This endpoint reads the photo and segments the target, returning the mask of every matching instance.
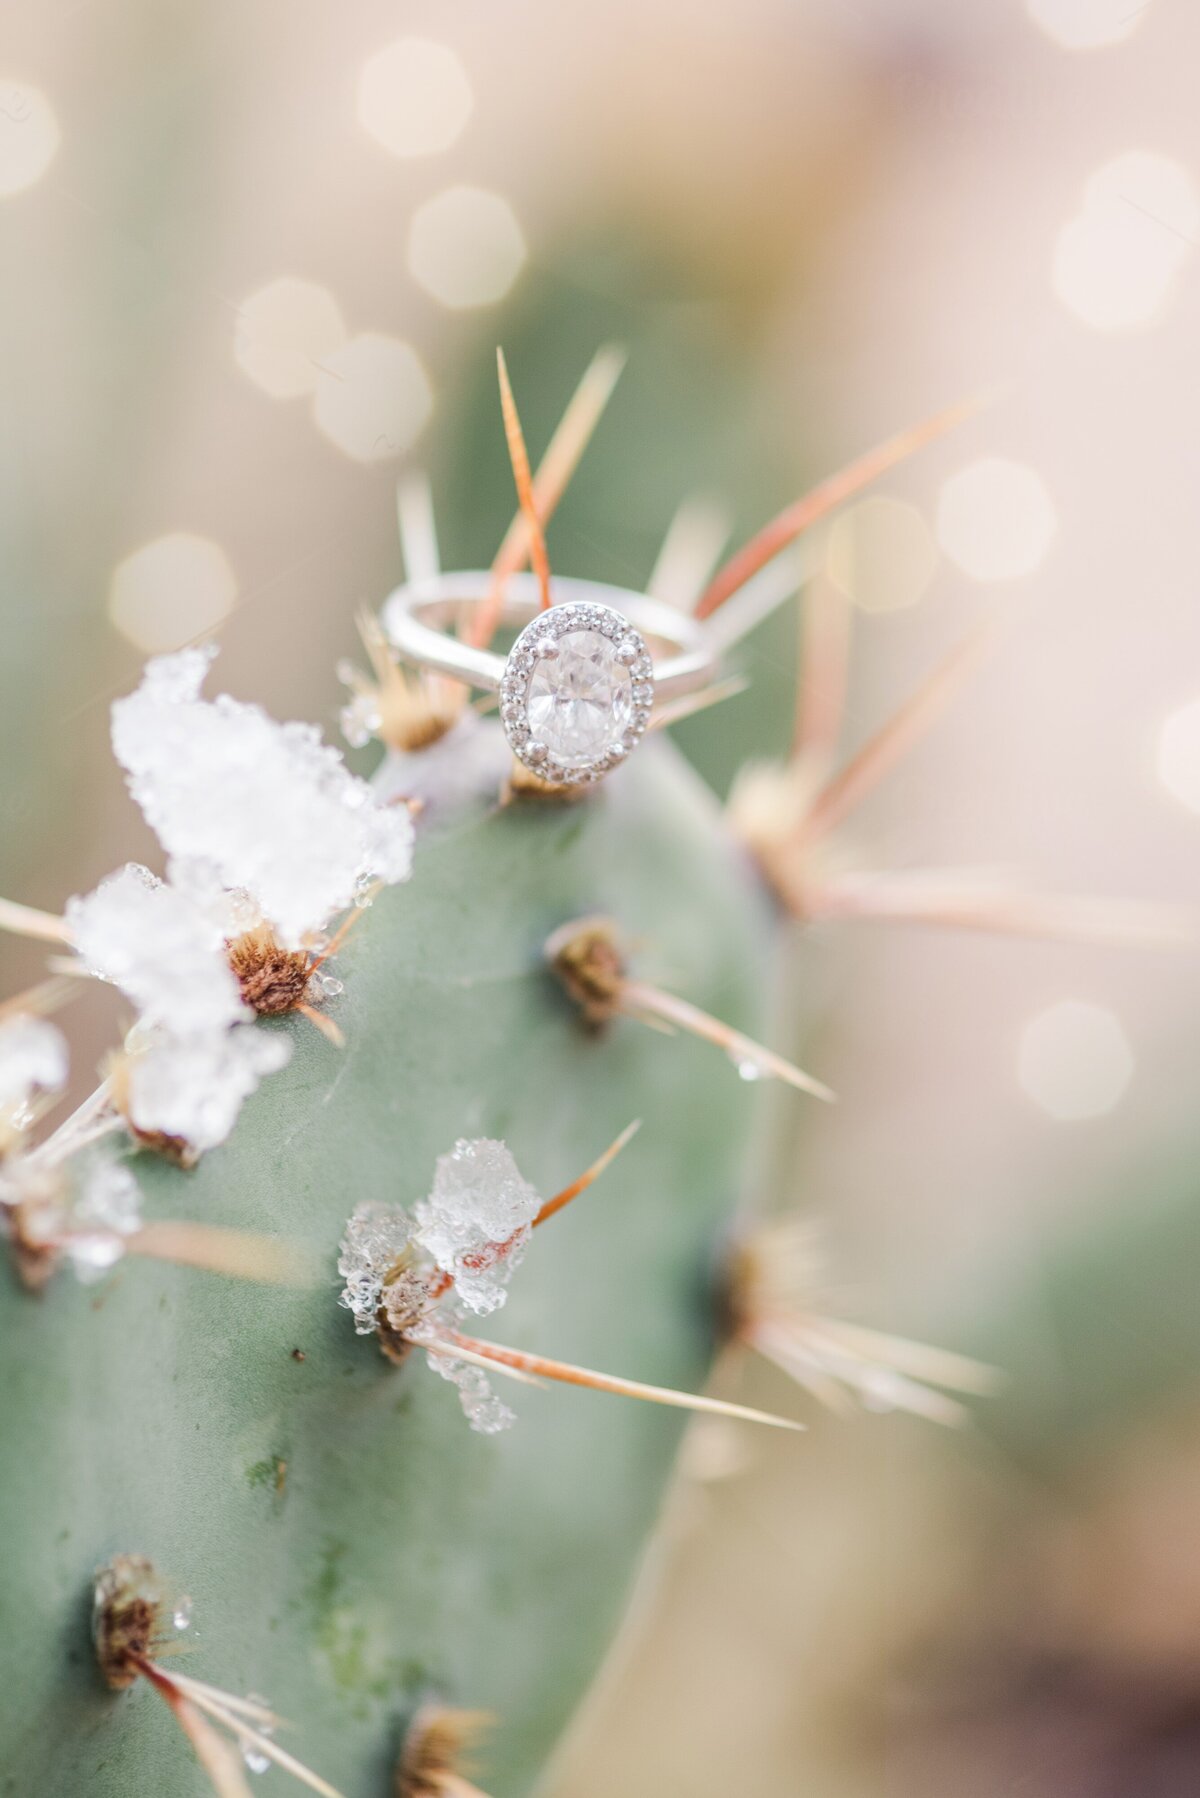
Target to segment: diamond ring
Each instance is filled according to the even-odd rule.
[[[401,659],[415,667],[454,677],[476,688],[499,692],[501,722],[515,755],[543,779],[554,784],[593,783],[628,757],[649,725],[654,701],[695,691],[712,680],[716,656],[702,626],[687,613],[635,592],[583,580],[555,577],[556,603],[543,611],[535,577],[519,574],[507,581],[501,622],[521,628],[507,656],[462,642],[447,630],[492,597],[492,575],[484,571],[441,575],[396,588],[382,610],[384,630]],[[649,645],[653,643],[665,652],[656,660]]]

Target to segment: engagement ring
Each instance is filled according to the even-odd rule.
[[[710,683],[716,656],[702,626],[687,613],[641,594],[591,581],[555,577],[556,603],[541,610],[539,587],[532,574],[513,575],[506,583],[501,623],[522,627],[506,656],[461,640],[449,632],[491,598],[493,577],[484,571],[441,575],[402,586],[391,594],[381,613],[385,632],[401,659],[414,667],[456,678],[473,687],[500,693],[500,717],[510,746],[521,761],[548,783],[567,784],[596,781],[627,758],[647,729],[655,701],[690,693]]]

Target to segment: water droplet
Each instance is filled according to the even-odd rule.
[[[760,1063],[752,1058],[741,1056],[734,1056],[734,1065],[739,1076],[743,1081],[750,1082],[758,1081],[764,1077],[766,1071]]]
[[[341,994],[344,990],[344,983],[331,975],[320,975],[320,982],[321,990],[325,997],[332,998]]]
[[[172,1614],[172,1622],[175,1630],[181,1633],[189,1629],[192,1621],[193,1602],[190,1596],[184,1595],[178,1599]]]
[[[272,1763],[270,1757],[252,1742],[242,1739],[242,1757],[248,1771],[254,1774],[262,1774],[269,1770]],[[255,1725],[259,1736],[270,1738],[274,1735],[274,1726],[264,1722]],[[257,1693],[249,1693],[246,1698],[248,1702],[265,1708],[268,1702]]]

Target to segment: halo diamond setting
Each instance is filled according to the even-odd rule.
[[[500,688],[500,715],[508,741],[517,757],[544,781],[562,785],[594,782],[627,758],[648,726],[654,695],[653,665],[643,637],[619,611],[600,604],[565,601],[539,613],[518,635],[508,656]]]

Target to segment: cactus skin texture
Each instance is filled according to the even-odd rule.
[[[412,883],[379,896],[341,957],[340,1051],[299,1018],[258,1026],[294,1032],[294,1059],[248,1103],[229,1142],[186,1173],[143,1154],[136,1161],[149,1212],[278,1233],[319,1249],[329,1285],[301,1292],[254,1286],[162,1263],[128,1261],[99,1288],[57,1279],[37,1301],[8,1283],[0,1293],[5,1429],[0,1469],[1,1793],[16,1798],[208,1798],[211,1788],[180,1731],[144,1680],[124,1695],[105,1691],[88,1648],[87,1607],[93,1570],[117,1551],[144,1553],[194,1606],[193,1651],[179,1666],[232,1692],[261,1691],[288,1722],[287,1746],[350,1798],[387,1798],[404,1721],[428,1694],[497,1714],[479,1779],[496,1798],[526,1794],[610,1640],[667,1478],[681,1415],[597,1393],[501,1386],[519,1421],[495,1439],[471,1432],[451,1389],[416,1356],[394,1369],[337,1305],[336,1250],[348,1214],[363,1197],[411,1201],[427,1192],[436,1158],[463,1135],[503,1136],[525,1175],[546,1195],[573,1177],[636,1115],[645,1128],[598,1186],[532,1243],[494,1338],[639,1379],[696,1389],[711,1353],[713,1252],[736,1196],[754,1098],[716,1049],[625,1022],[590,1037],[542,965],[541,943],[564,920],[598,910],[617,918],[679,992],[752,1031],[766,975],[767,921],[760,892],[721,828],[715,804],[669,743],[659,740],[585,803],[562,807],[524,803],[463,818],[420,842]]]

